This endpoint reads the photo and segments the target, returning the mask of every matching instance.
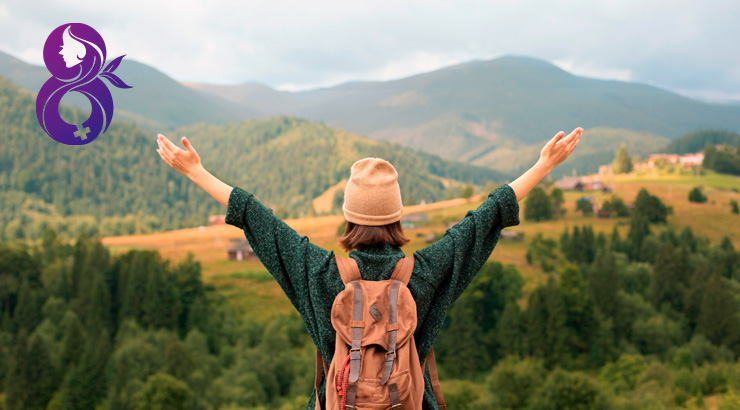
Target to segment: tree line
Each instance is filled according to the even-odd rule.
[[[642,200],[629,218],[629,230],[623,237],[617,229],[596,234],[590,225],[573,226],[558,235],[530,241],[531,263],[543,267],[545,279],[523,298],[525,281],[514,265],[488,261],[467,289],[453,305],[435,343],[443,385],[451,409],[565,409],[700,408],[707,395],[722,395],[724,406],[732,405],[740,380],[740,254],[726,235],[718,245],[695,235],[689,227],[677,231],[665,222],[667,210],[651,200]],[[94,237],[79,236],[73,246],[64,242],[49,228],[36,246],[17,241],[0,243],[0,401],[6,409],[269,409],[305,409],[313,383],[314,347],[298,314],[292,313],[264,323],[242,317],[218,289],[202,283],[200,263],[191,256],[174,265],[152,250],[133,250],[114,256]]]
[[[34,97],[0,75],[0,171],[0,204],[4,205],[0,218],[0,240],[39,239],[47,227],[53,228],[61,237],[71,240],[81,233],[104,236],[147,233],[208,224],[209,215],[225,213],[225,209],[197,186],[165,164],[156,153],[156,137],[124,121],[114,121],[104,135],[86,146],[67,146],[56,142],[44,134],[36,121]],[[497,171],[449,161],[395,144],[373,141],[318,123],[295,117],[281,116],[272,118],[219,125],[201,124],[179,129],[166,136],[179,145],[179,136],[187,135],[210,171],[231,185],[237,185],[252,193],[282,218],[313,216],[312,200],[349,175],[351,164],[364,156],[378,156],[391,161],[398,170],[405,204],[444,200],[450,193],[442,181],[446,179],[483,186],[489,181],[505,178]],[[63,104],[59,112],[67,121],[82,122],[82,111]]]
[[[528,260],[544,270],[547,279],[532,291],[523,305],[521,298],[524,279],[512,264],[488,263],[452,307],[448,316],[448,327],[440,332],[436,344],[443,376],[462,380],[447,393],[458,408],[493,409],[568,409],[701,408],[706,395],[724,395],[726,409],[735,409],[740,403],[735,391],[740,391],[740,254],[726,235],[718,245],[694,234],[689,226],[678,231],[666,222],[667,208],[646,191],[637,200],[626,237],[622,237],[615,226],[611,233],[595,232],[590,225],[574,226],[549,239],[540,234],[529,243]]]

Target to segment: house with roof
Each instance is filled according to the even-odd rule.
[[[227,251],[229,260],[241,261],[254,260],[258,260],[258,259],[253,249],[249,243],[246,239],[231,239],[232,243]]]
[[[209,218],[209,226],[226,224],[225,223],[225,219],[226,215],[210,215]]]
[[[580,177],[576,176],[565,176],[560,179],[554,182],[554,186],[561,189],[565,191],[583,191],[585,184],[582,182]]]

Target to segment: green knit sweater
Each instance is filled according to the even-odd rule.
[[[331,310],[334,299],[344,288],[334,257],[334,252],[312,244],[306,236],[302,236],[276,216],[250,193],[236,186],[230,194],[225,222],[241,229],[261,262],[276,280],[300,314],[313,341],[327,362],[331,362],[334,353],[335,333],[331,323]],[[448,229],[440,240],[414,253],[415,263],[408,287],[417,305],[417,326],[414,337],[421,364],[426,358],[451,304],[458,298],[491,255],[503,228],[519,224],[519,205],[514,191],[507,183],[495,189],[477,209],[468,211],[463,220]],[[401,249],[387,243],[349,252],[349,256],[356,260],[364,280],[388,280],[396,263],[404,255]],[[423,409],[438,409],[430,383],[428,368],[426,368]],[[315,388],[306,409],[315,407]],[[325,396],[325,380],[319,390],[320,398]]]

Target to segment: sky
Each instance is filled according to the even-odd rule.
[[[177,1],[131,0],[112,2],[96,0],[0,0],[0,50],[33,64],[43,65],[42,50],[46,37],[57,26],[74,21],[92,26],[105,38],[109,60],[120,55],[150,65],[179,81],[225,84],[259,82],[281,90],[294,91],[330,86],[357,80],[385,80],[401,78],[472,60],[486,60],[509,54],[528,56],[547,60],[572,73],[588,77],[637,82],[658,86],[689,97],[718,102],[740,101],[740,0],[653,0],[487,1],[397,0],[285,1],[281,0],[203,1],[183,0]]]

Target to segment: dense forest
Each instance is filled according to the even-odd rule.
[[[695,235],[689,227],[678,230],[665,222],[668,210],[643,188],[635,202],[627,235],[595,233],[591,225],[574,226],[539,244],[533,262],[543,254],[556,256],[546,278],[523,300],[524,279],[514,266],[489,261],[452,307],[435,343],[446,397],[451,409],[694,409],[719,396],[719,410],[738,409],[740,401],[740,254],[726,235],[718,245]],[[0,243],[0,369],[5,409],[90,409],[98,405],[105,409],[306,409],[313,379],[313,346],[297,314],[281,317],[266,324],[239,317],[217,289],[202,284],[200,264],[191,257],[173,266],[153,251],[132,251],[112,257],[96,238],[79,237],[74,246],[63,243],[52,229],[46,229],[40,244],[31,246],[19,241]]]
[[[663,152],[680,154],[695,153],[704,150],[707,145],[720,145],[724,144],[732,146],[740,146],[740,134],[726,130],[719,130],[709,129],[707,130],[701,130],[685,134],[679,138],[667,144]]]
[[[674,141],[666,146],[665,152],[681,154],[699,152],[704,152],[704,157],[702,167],[713,170],[716,172],[733,175],[740,175],[740,134],[725,130],[701,130],[695,132],[689,133]]]
[[[715,172],[733,175],[740,175],[740,143],[735,147],[725,145],[718,147],[714,145],[707,145],[704,151],[705,156],[704,157],[703,165],[705,168],[714,170]]]
[[[36,120],[34,97],[11,82],[0,77],[0,159],[0,203],[4,211],[0,215],[0,240],[39,239],[46,228],[51,226],[62,238],[71,239],[80,233],[110,235],[142,233],[205,225],[210,214],[225,214],[225,209],[189,180],[167,166],[156,153],[156,135],[150,135],[124,121],[114,120],[106,133],[85,146],[69,146],[57,143],[43,133]],[[507,178],[495,171],[443,160],[437,157],[388,143],[369,140],[317,123],[297,118],[285,116],[217,126],[202,124],[179,130],[168,137],[178,144],[181,135],[188,135],[208,170],[228,183],[248,190],[282,217],[298,217],[312,214],[311,200],[348,176],[352,163],[364,156],[380,156],[390,161],[398,168],[405,204],[443,200],[458,192],[462,183],[484,186],[493,181],[500,182]],[[84,114],[77,108],[62,105],[59,112],[67,122],[79,123]]]

